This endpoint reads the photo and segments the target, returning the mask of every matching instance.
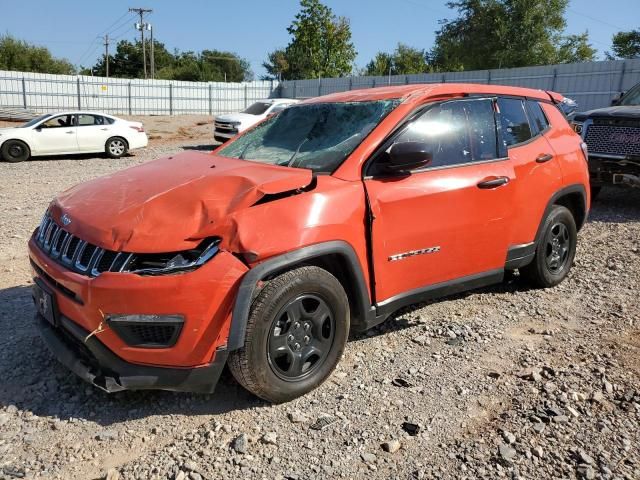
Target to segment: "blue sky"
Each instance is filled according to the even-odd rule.
[[[265,72],[260,65],[270,50],[287,44],[289,38],[286,29],[300,6],[297,0],[238,0],[232,1],[208,0],[160,0],[143,2],[123,0],[94,1],[66,0],[3,0],[4,6],[0,22],[0,31],[31,42],[47,46],[56,56],[67,57],[73,64],[93,65],[104,49],[97,35],[107,33],[118,39],[132,39],[137,33],[133,30],[134,16],[125,14],[129,7],[145,7],[155,9],[148,19],[154,26],[155,36],[170,49],[189,50],[216,49],[233,51],[249,61],[257,76]],[[446,6],[444,0],[324,0],[336,13],[349,18],[358,55],[356,62],[359,67],[363,66],[380,50],[390,51],[399,42],[426,49],[432,46],[439,19],[456,16]],[[571,0],[567,13],[567,33],[578,33],[589,30],[591,42],[602,58],[610,48],[611,37],[614,32],[640,27],[640,0]]]

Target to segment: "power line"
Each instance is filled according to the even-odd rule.
[[[77,63],[77,65],[81,65],[84,60],[90,55],[94,53],[99,44],[97,43],[99,38],[97,35],[91,42],[88,47],[79,59]]]
[[[115,25],[121,21],[124,17],[128,16],[128,15],[132,12],[128,11],[121,16],[108,27],[106,28],[97,35],[101,35],[104,34],[108,31]]]
[[[112,35],[117,32],[119,32],[128,27],[130,27],[131,18],[126,18],[125,21],[111,29],[109,29],[107,33],[111,34]]]
[[[569,8],[568,10],[572,13],[577,15],[582,16],[591,20],[617,29],[621,31],[625,29],[621,27],[608,22],[597,18]]]

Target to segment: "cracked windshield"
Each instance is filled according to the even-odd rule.
[[[278,115],[270,118],[220,151],[220,156],[249,160],[277,165],[311,169],[316,173],[332,173],[363,140],[383,118],[399,104],[400,100],[389,100],[362,102],[316,103],[290,107]]]

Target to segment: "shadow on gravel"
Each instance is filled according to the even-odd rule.
[[[14,405],[24,411],[29,411],[38,416],[58,418],[65,420],[72,418],[88,420],[106,426],[126,420],[141,419],[154,415],[180,414],[185,415],[214,415],[236,410],[261,407],[267,404],[248,393],[234,381],[230,373],[225,371],[214,394],[206,395],[157,391],[123,392],[107,394],[77,378],[56,361],[38,335],[33,319],[35,312],[29,286],[0,289],[0,406]]]
[[[592,201],[592,206],[588,221],[593,221],[609,223],[621,223],[640,222],[640,189],[636,188],[629,188],[623,187],[612,186],[608,187],[604,187],[597,199]]]
[[[483,288],[445,297],[439,298],[432,301],[417,303],[400,309],[395,312],[386,320],[381,324],[367,332],[354,334],[350,337],[350,341],[361,341],[373,337],[386,334],[393,331],[399,331],[410,328],[424,325],[424,322],[412,319],[414,313],[421,309],[430,305],[446,301],[459,300],[463,300],[475,294],[482,293],[505,294],[510,293],[525,292],[534,289],[521,279],[517,273],[506,272],[504,282]]]

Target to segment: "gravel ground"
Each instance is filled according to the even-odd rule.
[[[640,308],[637,299],[640,283],[640,191],[604,190],[581,234],[576,263],[568,280],[550,290],[529,290],[516,275],[499,286],[403,310],[370,333],[352,338],[337,370],[325,384],[307,396],[284,405],[270,406],[245,393],[227,373],[213,396],[153,392],[126,392],[109,396],[73,377],[53,360],[34,329],[26,241],[53,195],[76,183],[187,148],[208,149],[209,128],[191,117],[181,120],[186,136],[159,133],[148,149],[117,161],[101,158],[52,159],[0,166],[0,353],[0,478],[118,479],[337,478],[583,478],[640,479]],[[174,122],[157,122],[156,130],[177,131]]]

